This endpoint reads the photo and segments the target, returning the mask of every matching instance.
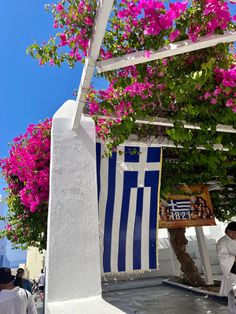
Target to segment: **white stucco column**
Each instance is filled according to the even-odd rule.
[[[198,246],[201,259],[201,261],[204,273],[205,281],[207,285],[211,285],[214,284],[214,280],[213,278],[211,266],[207,248],[205,239],[203,229],[202,227],[195,227],[196,234],[197,238]]]
[[[93,119],[83,116],[78,130],[71,130],[72,120],[76,108],[75,101],[67,101],[56,113],[53,118],[51,150],[50,191],[48,229],[48,241],[46,263],[46,314],[70,314],[74,313],[87,314],[124,313],[102,300],[101,295],[101,280],[98,223],[97,185],[96,176],[95,129]]]
[[[169,243],[170,254],[171,258],[172,271],[174,276],[180,277],[181,275],[181,264],[179,262],[173,249],[170,242],[170,235],[168,231],[167,231]]]

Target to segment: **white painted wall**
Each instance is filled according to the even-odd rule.
[[[93,120],[88,117],[82,117],[78,130],[71,130],[72,122],[76,109],[76,103],[72,101],[67,101],[56,113],[53,118],[51,149],[50,192],[49,205],[48,236],[48,242],[46,262],[46,313],[55,314],[84,313],[88,314],[123,313],[101,299],[101,281],[98,224],[97,188],[96,173],[95,128]]]

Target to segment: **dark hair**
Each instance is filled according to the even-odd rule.
[[[0,270],[0,284],[7,284],[13,282],[14,278],[14,277],[11,273],[11,269],[6,267],[1,267]]]
[[[41,269],[41,273],[44,273],[44,269]]]
[[[19,272],[23,272],[24,274],[24,269],[22,268],[18,268],[17,270],[17,274]]]
[[[236,231],[236,222],[234,221],[232,222],[230,222],[227,226],[225,230],[225,232],[226,234],[228,230],[232,231]]]

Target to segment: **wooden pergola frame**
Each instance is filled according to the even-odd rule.
[[[112,58],[97,62],[98,57],[105,33],[109,17],[111,13],[114,1],[115,0],[99,0],[97,9],[92,38],[90,42],[88,56],[86,57],[79,88],[76,101],[77,109],[73,121],[72,129],[77,129],[79,124],[85,103],[86,97],[90,87],[91,82],[96,68],[98,73],[114,70],[120,68],[147,62],[189,52],[211,47],[219,43],[232,42],[236,41],[236,32],[228,31],[221,35],[216,34],[208,36],[202,36],[194,43],[190,40],[180,41],[163,47],[156,51],[150,51],[150,58],[145,57],[145,51],[141,51],[125,55],[121,57]],[[160,118],[149,120],[137,120],[136,123],[173,127],[173,123],[171,120]],[[236,133],[236,129],[229,125],[224,125],[220,124],[216,126],[218,132],[232,133]],[[197,125],[192,125],[184,123],[184,128],[189,129],[202,129]]]
[[[216,45],[220,43],[232,42],[236,40],[236,32],[230,31],[226,31],[223,35],[216,34],[203,36],[199,38],[195,43],[190,40],[185,40],[170,44],[163,47],[155,51],[150,50],[150,57],[145,57],[145,51],[141,51],[132,53],[119,57],[112,58],[105,60],[97,62],[97,72],[100,73],[109,71],[129,66],[135,65],[152,61],[169,57],[181,54],[211,47]]]
[[[159,126],[168,127],[174,127],[174,121],[165,118],[161,118],[157,117],[159,118],[141,119],[143,120],[138,119],[134,122],[137,124],[146,124]],[[236,130],[233,126],[229,125],[218,124],[216,127],[216,131],[222,133],[231,133],[236,134]],[[183,125],[185,129],[197,130],[201,130],[201,128],[199,125],[195,124],[189,124],[184,121],[180,121]],[[118,117],[110,116],[99,116],[99,118],[109,120],[114,120],[118,119]],[[89,116],[91,115],[85,114],[85,116]],[[210,132],[210,127],[209,130]]]
[[[90,86],[96,67],[109,71],[117,68],[159,59],[166,57],[213,46],[219,43],[236,41],[236,33],[226,32],[222,35],[205,36],[198,39],[196,43],[187,41],[174,43],[151,53],[150,59],[144,58],[143,51],[135,53],[135,56],[129,54],[120,58],[114,58],[98,63],[97,61],[107,26],[108,21],[113,5],[114,0],[98,0],[98,4],[92,37],[89,45],[88,56],[86,57],[76,101],[76,105],[73,101],[68,101],[58,110],[53,119],[51,164],[50,181],[49,215],[48,232],[47,267],[46,311],[52,313],[66,313],[69,307],[72,312],[85,312],[92,307],[99,313],[117,313],[116,309],[105,302],[101,297],[101,288],[98,217],[97,199],[96,195],[97,191],[95,152],[95,131],[93,122],[85,117],[81,123],[81,118]],[[213,279],[202,228],[197,226],[196,231],[202,263],[205,272],[206,284],[213,284]],[[136,123],[151,124],[167,127],[173,127],[173,121],[157,118],[152,120],[137,120]],[[58,284],[58,274],[63,268],[65,260],[69,266],[60,286]],[[165,138],[153,139],[164,147],[175,147],[174,143]],[[236,131],[232,126],[218,125],[217,132],[236,133]],[[80,282],[69,287],[67,279],[71,277],[71,269],[75,269],[77,266],[78,270],[74,282]],[[72,255],[73,247],[72,238],[78,239],[79,247]],[[200,129],[199,125],[191,125],[183,122],[186,129]],[[172,261],[175,266],[176,275],[178,275],[178,266],[172,255]],[[58,205],[61,213],[66,211],[66,215],[58,214]],[[66,123],[72,119],[70,129]],[[89,247],[85,242],[85,235],[87,235]],[[227,149],[222,146],[215,149]],[[64,258],[70,255],[70,259]],[[132,143],[136,142],[134,137]]]
[[[79,87],[76,101],[77,105],[77,109],[74,117],[73,122],[72,128],[74,129],[78,128],[82,114],[85,103],[86,97],[90,87],[91,82],[93,77],[96,64],[105,33],[109,17],[113,6],[114,0],[99,0],[98,3],[95,21],[93,29],[92,37],[89,44],[89,50],[88,55],[85,59],[85,63],[84,65]]]
[[[113,5],[114,0],[98,0],[98,4],[92,38],[90,42],[88,56],[86,57],[80,84],[76,101],[77,108],[73,120],[72,129],[78,129],[80,122],[87,94],[89,90],[91,82],[95,69],[100,73],[117,69],[137,64],[143,63],[176,55],[211,47],[221,43],[232,42],[236,41],[236,32],[228,31],[221,35],[216,34],[209,36],[203,36],[199,38],[194,43],[189,40],[180,41],[163,47],[156,51],[150,51],[150,58],[145,57],[145,52],[141,51],[125,55],[121,57],[113,58],[97,62],[100,50],[106,30],[108,21]],[[197,235],[202,262],[204,266],[206,280],[209,284],[213,284],[213,280],[209,258],[207,251],[202,228],[196,228],[196,235]],[[174,127],[173,121],[161,118],[156,118],[151,120],[137,120],[136,123],[155,125],[167,127]],[[235,134],[236,130],[230,125],[226,125],[218,124],[216,129],[218,132],[231,133]],[[173,142],[170,141],[166,138],[158,138],[154,141],[159,143],[162,147],[176,147]],[[185,129],[201,129],[199,125],[194,125],[188,124],[183,121]],[[228,150],[221,145],[214,145],[213,149]],[[198,149],[205,149],[199,146]],[[111,117],[106,117],[107,119],[111,119]],[[175,269],[179,268],[177,265]]]

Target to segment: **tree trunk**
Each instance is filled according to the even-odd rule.
[[[170,236],[170,242],[173,249],[175,253],[177,258],[181,265],[181,269],[184,274],[184,281],[188,284],[192,285],[193,286],[202,286],[205,284],[203,279],[201,277],[196,266],[195,265],[193,260],[190,255],[186,252],[186,246],[188,242],[188,241],[185,236],[185,233],[186,229],[184,228],[178,228],[174,229],[168,229]]]

